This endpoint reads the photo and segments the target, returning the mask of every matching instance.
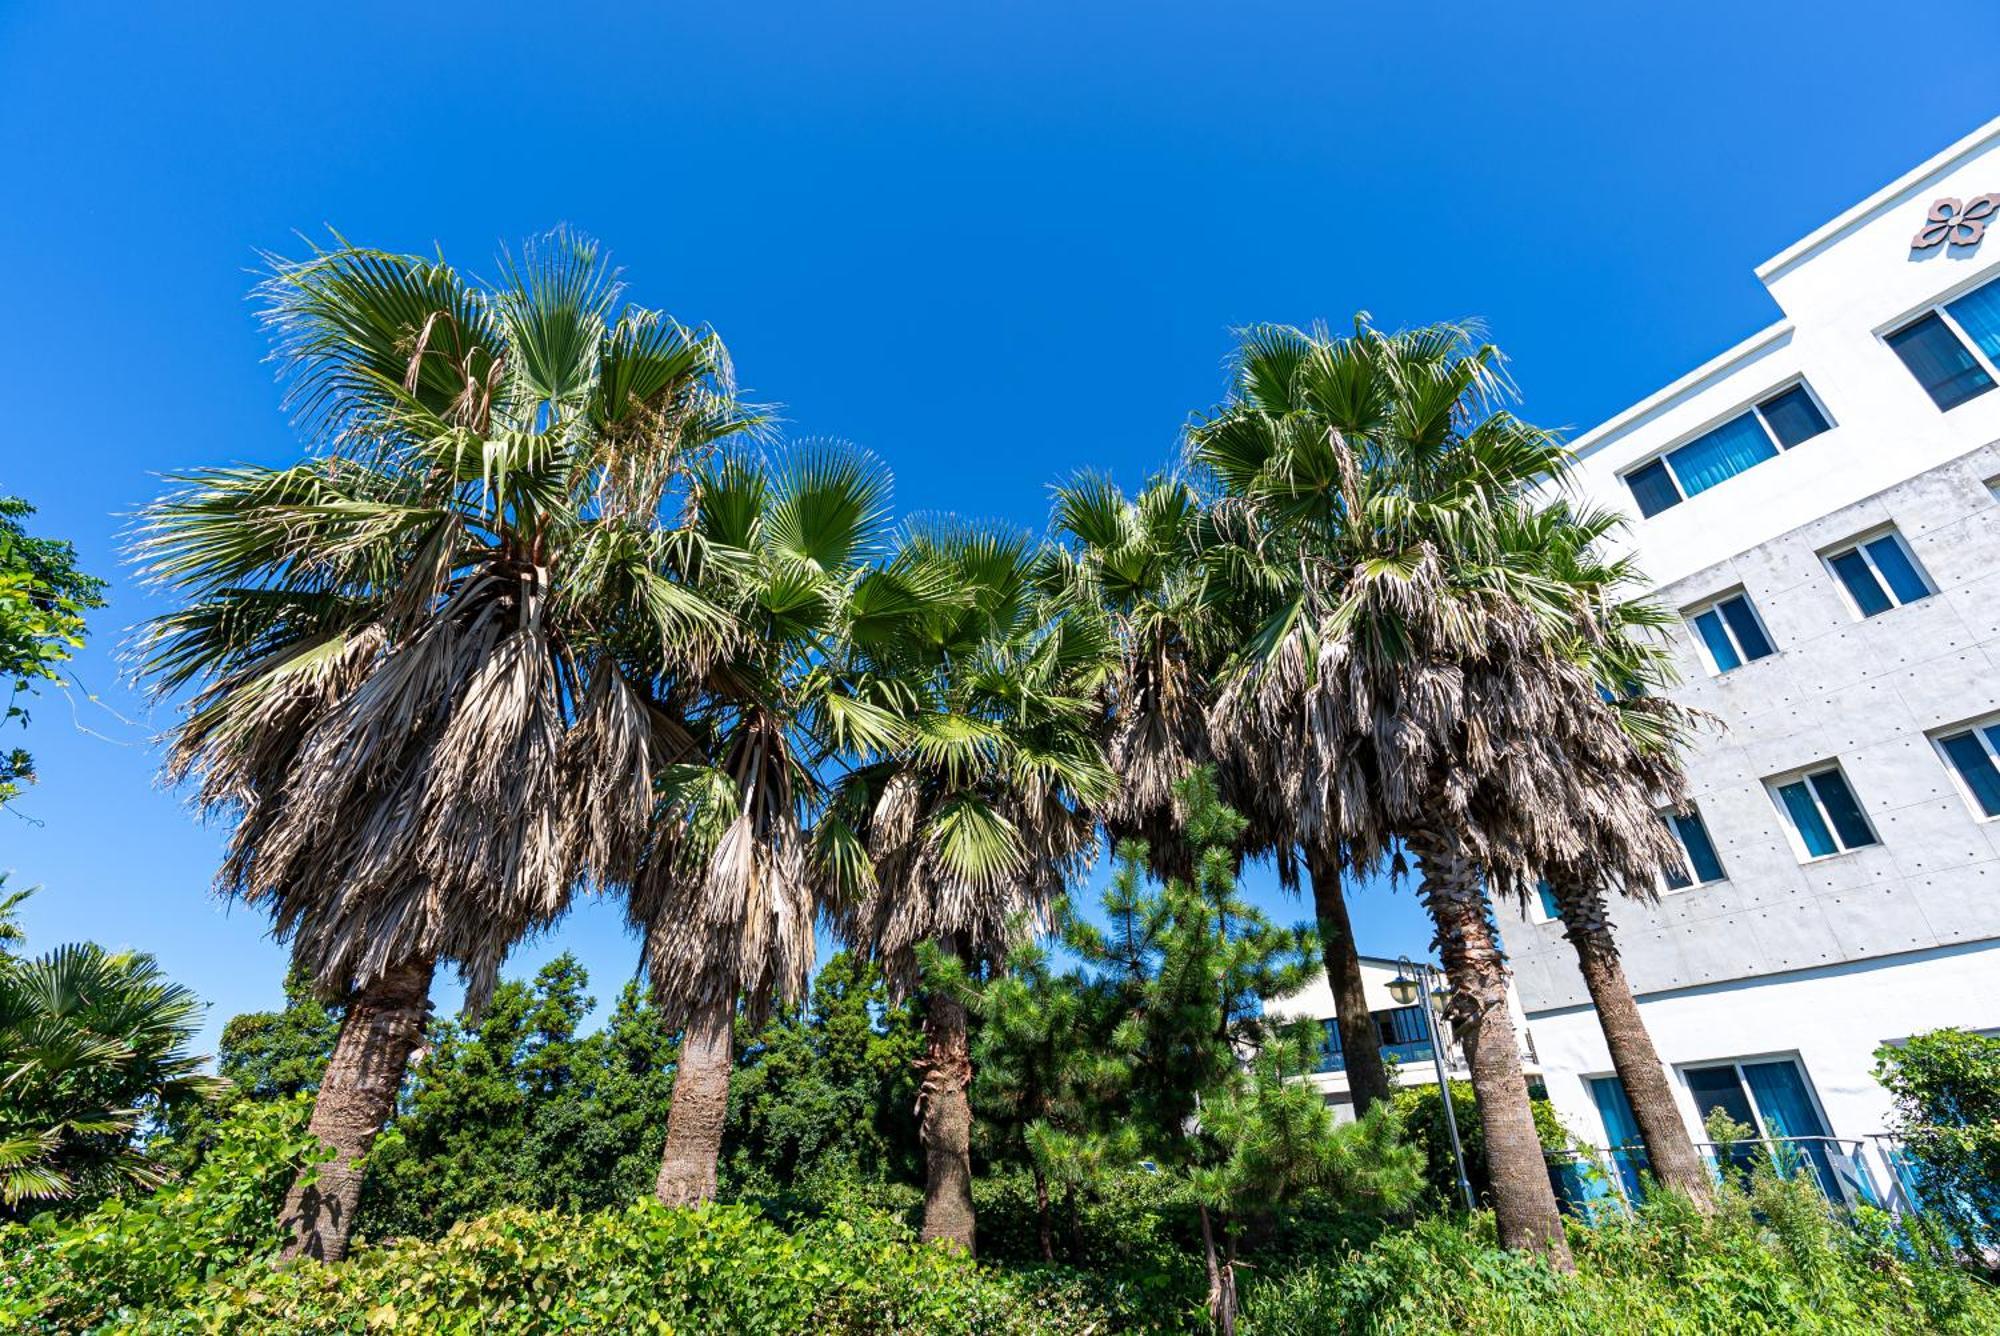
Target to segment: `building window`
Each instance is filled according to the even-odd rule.
[[[1836,765],[1790,778],[1767,781],[1775,800],[1792,831],[1800,850],[1807,861],[1879,843],[1841,769]]]
[[[1678,890],[1723,880],[1725,875],[1708,832],[1698,810],[1691,805],[1683,812],[1662,814],[1661,819],[1683,850],[1683,867],[1668,866],[1662,870],[1668,889]]]
[[[1538,905],[1542,921],[1552,921],[1561,918],[1560,905],[1549,882],[1545,879],[1538,881],[1536,886]]]
[[[1996,382],[1996,362],[2000,360],[2000,283],[1989,283],[1941,307],[1937,307],[1885,337],[1887,342],[1941,410],[1949,410],[1992,389]]]
[[[1775,648],[1745,593],[1737,592],[1688,609],[1685,614],[1704,650],[1710,671],[1719,675],[1752,661],[1773,655]]]
[[[1626,474],[1626,481],[1643,516],[1655,515],[1829,429],[1830,422],[1802,380],[1753,405],[1749,409]]]
[[[1814,1167],[1815,1175],[1831,1201],[1843,1200],[1830,1155],[1829,1129],[1798,1060],[1784,1057],[1776,1060],[1738,1061],[1683,1069],[1684,1082],[1704,1122],[1717,1111],[1750,1128],[1752,1136],[1774,1143],[1785,1142]],[[1740,1143],[1714,1147],[1715,1155],[1747,1170],[1757,1147]]]
[[[1898,532],[1892,531],[1825,554],[1826,563],[1845,590],[1857,615],[1866,618],[1930,596],[1934,591]]]
[[[1422,1004],[1371,1012],[1381,1054],[1402,1063],[1430,1061],[1433,1053]],[[1317,1072],[1344,1071],[1346,1066],[1343,1046],[1336,1019],[1328,1018],[1321,1021],[1322,1035]]]
[[[2000,817],[2000,722],[1989,722],[1975,726],[1953,730],[1934,738],[1934,745],[1956,778],[1965,796],[1979,814],[1986,818]]]

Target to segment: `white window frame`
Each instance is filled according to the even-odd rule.
[[[1745,588],[1738,586],[1683,609],[1682,616],[1701,660],[1711,676],[1718,677],[1737,671],[1759,661],[1746,653],[1734,629],[1719,609],[1722,603],[1741,598],[1753,621],[1763,632],[1773,651],[1762,658],[1777,658],[1780,652],[1774,637]],[[1725,669],[1720,666],[1695,622],[1698,616],[1709,611],[1715,611],[1727,638],[1737,654],[1739,662],[1736,668]]]
[[[1957,766],[1943,748],[1942,743],[1947,738],[1970,733],[1996,766],[2000,766],[2000,751],[1986,734],[1986,730],[2000,724],[2000,713],[1993,713],[1932,730],[1926,737],[1975,821],[1980,824],[2000,823],[2000,815],[1988,816],[1982,809],[1977,798]]]
[[[1877,330],[1877,337],[1884,351],[1895,357],[1919,392],[1935,411],[1945,413],[1953,410],[1939,407],[1928,389],[1902,361],[1888,342],[1889,338],[1910,328],[1931,314],[1936,316],[1995,382],[1992,390],[1981,393],[2000,393],[2000,366],[1981,349],[1978,343],[1946,308],[1949,303],[1958,300],[1993,283],[2000,283],[2000,275],[1988,274],[1983,279],[1971,282],[1945,296],[1913,310]],[[1961,408],[1971,399],[1952,406]]]
[[[1794,1066],[1827,1139],[1834,1139],[1833,1126],[1801,1054],[1796,1050],[1767,1054],[1755,1054],[1720,1060],[1704,1060],[1681,1064],[1675,1069],[1680,1077],[1681,1089],[1696,1116],[1695,1125],[1698,1140],[1705,1140],[1705,1122],[1687,1079],[1688,1072],[1731,1068],[1752,1112],[1758,1139],[1766,1141],[1782,1139],[1770,1131],[1754,1089],[1742,1070],[1747,1063],[1756,1065],[1788,1061]]]
[[[1699,806],[1690,800],[1684,807],[1700,824],[1707,835],[1721,873],[1718,877],[1706,880],[1701,879],[1680,831],[1673,819],[1677,810],[1671,807],[1659,809],[1659,816],[1673,839],[1681,848],[1690,880],[1687,886],[1673,887],[1668,883],[1664,867],[1657,874],[1659,895],[1680,894],[1717,885],[1730,880],[1728,869],[1722,862],[1720,850],[1715,848],[1714,833],[1709,828]]]
[[[1630,477],[1657,462],[1661,464],[1680,498],[1679,504],[1685,504],[1691,499],[1668,456],[1682,447],[1746,415],[1753,415],[1780,457],[1797,447],[1788,447],[1777,436],[1761,409],[1762,405],[1796,388],[1802,388],[1827,424],[1826,432],[1833,430],[1839,425],[1802,372],[1759,394],[1749,401],[1711,421],[1701,428],[1650,454],[1619,474],[1631,497]],[[1921,318],[1920,312],[1908,324]]]
[[[1937,584],[1897,526],[1892,524],[1862,534],[1821,550],[1819,554],[1824,568],[1837,589],[1852,618],[1857,621],[1868,621],[1871,615],[1864,612],[1833,564],[1836,558],[1853,552],[1861,557],[1892,606],[1885,611],[1892,612],[1911,605],[1899,597],[1866,546],[1885,537],[1892,539],[1901,550],[1927,591],[1925,597],[1934,597],[1940,592]]]
[[[1846,856],[1864,849],[1880,847],[1883,841],[1858,792],[1838,759],[1817,763],[1767,778],[1762,782],[1801,864],[1812,864]],[[1844,845],[1838,829],[1811,779],[1827,772],[1838,772],[1845,783],[1872,838],[1872,843],[1849,847]],[[1782,797],[1779,789],[1801,781],[1805,782],[1806,789],[1837,848],[1831,854],[1811,854]]]

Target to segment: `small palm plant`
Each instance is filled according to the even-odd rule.
[[[664,672],[697,672],[737,639],[735,623],[698,585],[700,537],[674,524],[692,464],[758,421],[733,399],[725,350],[714,335],[625,303],[617,278],[590,242],[561,232],[539,240],[492,285],[476,285],[443,261],[342,245],[297,263],[276,261],[260,292],[311,455],[292,466],[198,469],[145,511],[136,551],[148,577],[182,604],[145,628],[139,670],[159,694],[184,702],[168,743],[167,776],[191,784],[200,806],[234,819],[218,888],[266,909],[299,968],[347,1010],[310,1125],[334,1158],[297,1182],[284,1207],[292,1255],[343,1256],[361,1184],[361,1158],[386,1119],[424,1025],[436,966],[455,962],[476,1009],[512,944],[557,920],[580,885],[621,883],[633,874],[651,823],[654,778],[692,743],[653,689]]]
[[[38,957],[21,958],[4,949],[22,940],[13,915],[29,891],[0,896],[0,1216],[25,1213],[50,1202],[85,1200],[131,1185],[149,1189],[164,1180],[164,1170],[134,1142],[143,1124],[220,1095],[230,1083],[200,1071],[208,1060],[186,1048],[202,1022],[203,1004],[187,989],[166,979],[150,955],[109,951],[90,943],[67,944]]]

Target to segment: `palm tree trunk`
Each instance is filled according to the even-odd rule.
[[[420,1044],[430,1008],[429,993],[436,960],[420,958],[389,968],[349,999],[336,1044],[317,1093],[309,1125],[311,1134],[334,1152],[333,1159],[301,1174],[288,1192],[280,1219],[289,1236],[282,1257],[337,1262],[346,1256],[365,1175],[363,1158],[391,1115],[412,1054]]]
[[[1686,1194],[1704,1213],[1712,1210],[1711,1180],[1676,1105],[1673,1092],[1627,980],[1609,924],[1603,892],[1558,884],[1554,888],[1567,938],[1573,945],[1616,1071],[1636,1120],[1651,1173],[1661,1185]]]
[[[1424,830],[1406,840],[1422,874],[1419,894],[1434,923],[1437,947],[1454,995],[1447,1013],[1464,1044],[1484,1134],[1499,1241],[1504,1247],[1541,1252],[1556,1269],[1573,1269],[1548,1169],[1535,1126],[1520,1059],[1519,1041],[1507,1003],[1509,975],[1489,920],[1488,906],[1477,867],[1464,857],[1453,834]]]
[[[698,1206],[714,1199],[733,1059],[732,1033],[734,998],[702,1005],[690,1015],[684,1029],[669,1111],[667,1132],[655,1189],[657,1199],[671,1206]]]
[[[945,1239],[971,1255],[975,1250],[975,1213],[971,1193],[970,1131],[972,1122],[968,1094],[971,1076],[967,1014],[962,1004],[939,988],[928,993],[925,1026],[926,1055],[921,1100],[921,1134],[927,1157],[926,1190],[921,1237],[926,1241]]]
[[[1325,967],[1335,1006],[1336,1020],[1354,1114],[1361,1118],[1375,1102],[1389,1100],[1391,1092],[1387,1069],[1381,1057],[1378,1034],[1367,1002],[1360,961],[1343,892],[1338,862],[1323,855],[1308,852],[1307,860]]]

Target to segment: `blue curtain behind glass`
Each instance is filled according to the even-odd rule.
[[[1604,1125],[1611,1159],[1628,1196],[1635,1201],[1640,1200],[1640,1172],[1648,1166],[1635,1116],[1619,1077],[1588,1078],[1588,1084]]]
[[[1946,308],[1989,359],[2000,359],[2000,283],[1990,283],[1949,304]]]
[[[1873,559],[1899,602],[1906,604],[1928,597],[1930,589],[1895,535],[1886,535],[1865,544],[1868,553]]]
[[[1691,812],[1685,815],[1675,814],[1672,818],[1688,857],[1691,868],[1697,880],[1707,882],[1721,879],[1723,872],[1711,840],[1698,814]]]
[[[1669,457],[1673,471],[1687,494],[1691,496],[1730,478],[1777,454],[1777,448],[1754,413],[1746,413],[1672,452]]]
[[[1873,844],[1877,842],[1852,792],[1842,774],[1836,770],[1810,776],[1809,780],[1834,827],[1844,848],[1850,849]]]
[[[1809,855],[1815,857],[1833,854],[1837,851],[1830,832],[1803,781],[1781,786],[1779,795],[1796,827]]]
[[[1788,1059],[1772,1062],[1744,1064],[1742,1069],[1767,1130],[1773,1137],[1824,1137],[1828,1130],[1819,1117],[1796,1064]],[[1811,1162],[1830,1200],[1841,1201],[1839,1186],[1833,1174],[1827,1147],[1820,1142],[1807,1142],[1794,1147]]]
[[[2000,772],[1974,734],[1967,732],[1940,740],[1940,746],[1956,768],[1984,814],[1988,816],[2000,815]]]

